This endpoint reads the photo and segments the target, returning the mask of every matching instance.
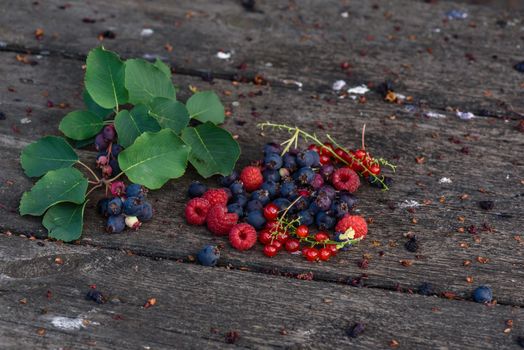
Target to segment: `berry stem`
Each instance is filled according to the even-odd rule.
[[[93,176],[96,181],[96,183],[100,183],[100,179],[98,177],[91,168],[84,163],[80,161],[77,161],[77,163],[87,169],[92,176]]]
[[[366,124],[363,125],[362,134],[362,150],[366,151],[365,150],[365,132]]]
[[[120,172],[119,174],[112,178],[107,180],[108,183],[114,182],[117,179],[124,174],[124,172]]]
[[[87,197],[95,190],[99,188],[104,184],[101,183],[99,183],[93,187],[86,193],[85,197]]]

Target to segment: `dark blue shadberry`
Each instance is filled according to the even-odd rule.
[[[244,216],[244,211],[243,206],[237,203],[231,203],[233,204],[229,204],[227,207],[229,213],[236,213],[240,219],[241,218]]]
[[[122,211],[123,204],[122,200],[118,197],[115,197],[109,201],[107,208],[107,212],[108,216],[119,215]]]
[[[276,143],[272,142],[264,145],[263,150],[264,155],[266,155],[270,153],[275,153],[279,154],[281,151],[281,145],[280,145]]]
[[[304,225],[309,226],[313,224],[314,220],[313,216],[308,209],[303,211],[301,211],[297,214],[297,218],[300,224],[300,225]]]
[[[246,221],[251,225],[257,230],[259,230],[263,228],[266,223],[266,220],[261,210],[257,210],[255,211],[251,211],[247,216]]]
[[[251,200],[247,203],[246,210],[249,213],[253,211],[260,211],[263,209],[264,205],[258,200]]]
[[[221,186],[226,187],[230,187],[232,183],[239,179],[239,175],[237,171],[233,170],[231,174],[227,176],[221,176],[218,181]]]
[[[319,229],[323,231],[328,230],[334,227],[336,223],[336,219],[334,217],[330,216],[324,212],[320,212],[316,214],[315,219],[316,224]]]
[[[313,170],[309,167],[302,167],[293,175],[294,179],[303,185],[310,184],[313,180],[315,176],[315,174]]]
[[[106,231],[109,233],[119,233],[123,231],[125,227],[125,215],[113,215],[108,218],[106,227]]]
[[[283,162],[282,158],[279,154],[275,153],[267,153],[264,158],[264,164],[267,169],[276,170],[280,169],[282,166]]]
[[[298,167],[296,156],[286,152],[282,158],[283,162],[283,167],[288,169],[291,172],[295,171]]]
[[[355,207],[358,202],[358,197],[355,196],[355,195],[348,192],[341,192],[339,195],[339,200],[347,204],[347,205],[350,211],[351,210]]]
[[[262,190],[266,190],[269,194],[270,198],[275,198],[278,194],[279,196],[279,185],[275,182],[271,181],[267,181],[263,183],[261,187]]]
[[[141,222],[146,222],[152,219],[153,213],[152,205],[148,202],[146,202],[142,204],[139,212],[137,216],[138,220]]]
[[[108,205],[110,201],[110,198],[101,198],[97,203],[97,209],[98,213],[104,216],[108,216]]]
[[[143,195],[144,194],[144,190],[142,186],[138,184],[131,184],[126,187],[125,193],[127,197],[138,197]]]
[[[291,203],[288,199],[284,198],[278,198],[273,201],[273,202],[279,209],[280,211],[283,210],[287,209],[291,204]]]
[[[123,149],[123,147],[121,145],[117,144],[113,144],[111,148],[111,153],[113,157],[118,157],[118,156]]]
[[[434,290],[432,285],[430,283],[424,282],[418,288],[418,293],[422,295],[429,296],[434,294]]]
[[[231,203],[235,203],[240,205],[241,207],[245,207],[248,202],[248,198],[246,194],[240,194],[233,197]]]
[[[297,187],[295,183],[291,181],[286,181],[281,184],[280,191],[280,196],[286,198],[288,198],[296,195],[297,193]]]
[[[332,186],[328,185],[323,185],[318,191],[318,195],[324,195],[328,197],[329,199],[334,200],[336,196],[336,192],[334,188]]]
[[[326,195],[324,194],[320,194],[316,197],[315,202],[315,203],[321,211],[326,211],[330,209],[332,204],[332,200]]]
[[[140,213],[142,206],[143,202],[141,198],[139,197],[128,197],[125,201],[123,205],[123,211],[126,215],[131,216],[136,216]]]
[[[484,303],[491,302],[493,298],[493,296],[491,288],[486,286],[481,286],[477,288],[476,288],[473,293],[473,298],[475,302],[480,303]]]
[[[263,171],[263,177],[265,181],[267,181],[280,182],[281,178],[281,176],[278,170],[275,170],[267,169]]]
[[[121,171],[119,164],[117,159],[111,159],[109,162],[109,166],[111,166],[112,170],[112,175],[114,176],[118,175]]]
[[[306,150],[308,151],[301,152],[298,154],[296,158],[298,167],[316,167],[320,165],[320,157],[318,153],[312,150]]]
[[[99,304],[102,304],[106,302],[106,299],[103,294],[99,291],[95,289],[90,289],[87,293],[85,298],[88,300],[94,301]]]
[[[251,199],[260,201],[263,206],[264,206],[269,203],[270,199],[269,192],[265,190],[261,189],[254,191],[251,196]]]
[[[200,197],[208,190],[207,186],[200,182],[196,181],[195,181],[190,184],[190,185],[188,189],[188,196],[191,198]]]
[[[233,196],[234,196],[246,193],[242,182],[240,181],[234,181],[229,187],[229,189],[231,192]]]
[[[336,218],[341,218],[350,212],[349,206],[344,202],[340,200],[335,200],[332,205],[331,210],[333,214]]]
[[[219,249],[215,246],[211,245],[206,245],[202,250],[201,249],[197,255],[197,259],[200,264],[204,266],[214,266],[217,264],[218,260],[220,257],[220,253]]]

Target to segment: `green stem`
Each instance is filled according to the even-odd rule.
[[[113,182],[117,179],[124,174],[124,172],[120,172],[119,174],[114,177],[105,181],[109,182],[107,183],[111,183]]]
[[[79,160],[78,159],[77,163],[87,169],[92,176],[93,176],[96,181],[96,183],[100,183],[100,179],[98,177],[91,168],[84,163]]]

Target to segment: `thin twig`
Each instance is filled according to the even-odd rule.
[[[98,184],[100,181],[100,179],[98,177],[91,168],[84,163],[80,161],[77,161],[77,163],[81,165],[89,171],[96,181]]]

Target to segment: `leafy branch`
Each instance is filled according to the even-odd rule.
[[[185,173],[188,163],[192,164],[200,175],[207,177],[217,174],[230,175],[240,155],[239,145],[232,135],[218,126],[225,121],[225,110],[218,96],[212,91],[195,92],[185,104],[176,100],[176,90],[171,80],[171,69],[158,59],[153,63],[140,59],[121,60],[117,54],[100,47],[90,51],[87,57],[83,97],[86,109],[69,112],[60,122],[59,129],[68,139],[83,147],[95,143],[99,152],[97,163],[102,175],[97,175],[95,168],[81,161],[69,141],[62,137],[46,136],[27,146],[22,152],[20,161],[26,175],[30,177],[41,177],[30,191],[25,192],[20,201],[20,215],[44,215],[43,224],[47,229],[50,237],[66,241],[76,240],[81,236],[85,206],[88,197],[101,187],[108,189],[113,182],[125,175],[131,181],[151,189],[158,189],[171,179],[179,178]],[[108,138],[104,133],[107,127],[115,134]],[[74,165],[86,171],[90,179],[84,176]],[[105,157],[104,162],[98,162],[99,157]]]

